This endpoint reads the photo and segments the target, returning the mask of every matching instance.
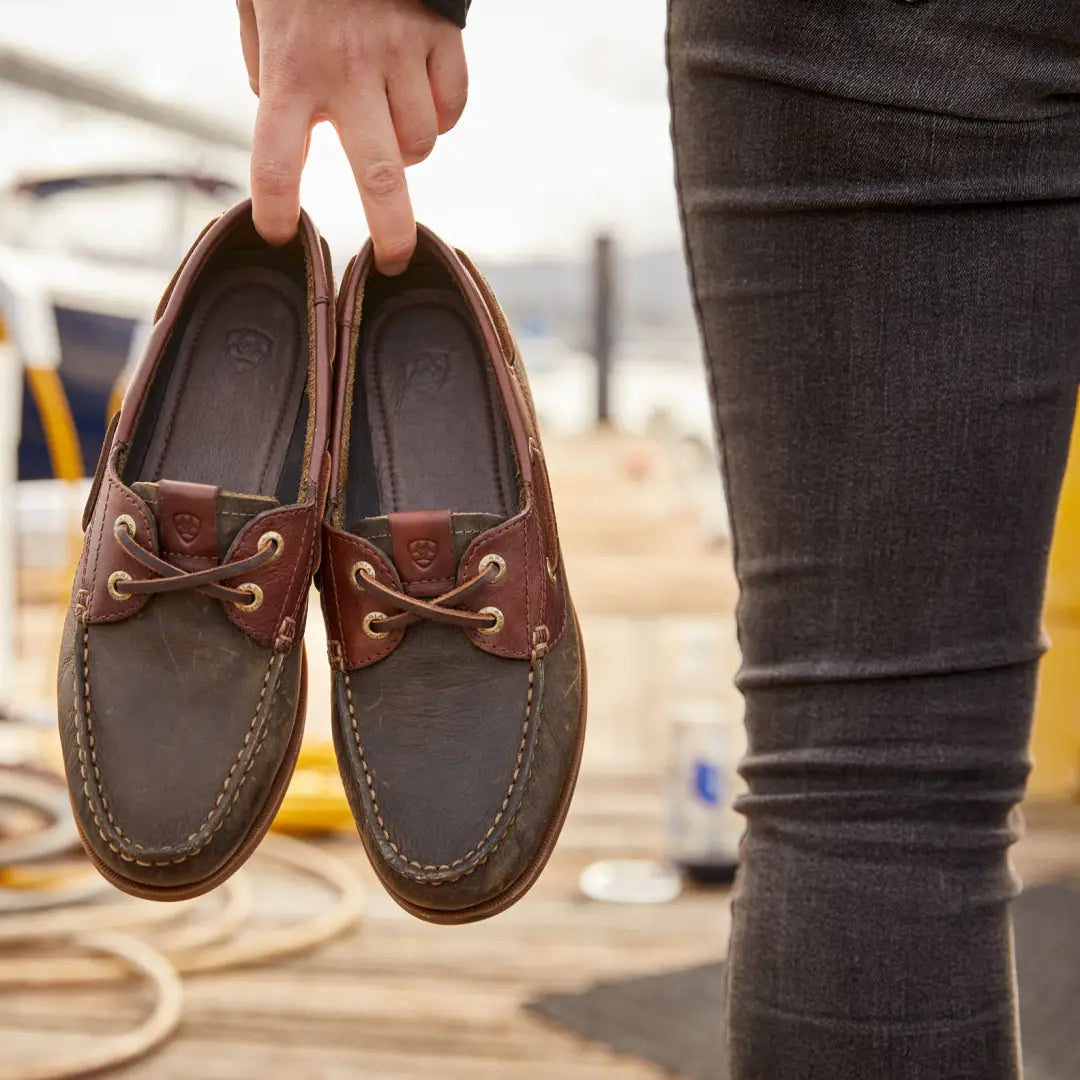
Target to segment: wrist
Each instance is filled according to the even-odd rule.
[[[464,29],[471,0],[422,0],[430,9],[451,21],[461,28]]]

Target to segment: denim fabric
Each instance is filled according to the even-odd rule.
[[[1080,379],[1080,3],[988,0],[670,0],[669,46],[674,140],[687,247],[708,361],[733,531],[747,729],[744,864],[736,885],[721,1077],[731,1080],[1016,1080],[1021,1075],[1009,906],[1019,887],[1008,860],[1026,780],[1047,557]]]

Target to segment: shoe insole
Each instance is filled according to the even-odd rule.
[[[350,473],[354,478],[373,474],[378,494],[378,513],[447,508],[455,511],[493,513],[504,519],[516,513],[518,502],[514,467],[504,413],[487,356],[471,326],[462,299],[447,289],[414,289],[380,303],[359,344],[356,377],[362,384],[356,407],[365,409],[369,438],[351,440]],[[349,500],[350,519],[368,515],[356,513],[364,497],[358,491]],[[371,455],[367,468],[358,455]]]
[[[303,439],[294,438],[294,432],[307,421],[300,408],[307,375],[306,297],[304,288],[285,271],[264,265],[236,265],[214,276],[195,298],[161,396],[138,476],[147,481],[167,479],[216,485],[227,491],[260,495],[276,495],[288,457],[303,455]],[[288,473],[299,473],[298,463],[290,461]]]

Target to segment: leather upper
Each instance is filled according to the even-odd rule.
[[[168,899],[226,876],[268,823],[295,760],[304,718],[303,632],[311,577],[320,555],[319,529],[327,487],[331,365],[334,339],[332,284],[325,245],[303,214],[294,258],[303,257],[308,335],[299,358],[305,403],[296,426],[297,499],[285,506],[273,495],[234,493],[177,475],[125,480],[125,469],[134,439],[161,426],[152,388],[158,367],[187,329],[187,315],[214,259],[241,229],[249,258],[255,240],[247,202],[225,213],[203,231],[169,285],[143,355],[103,447],[84,515],[85,534],[61,649],[58,677],[59,723],[73,805],[83,838],[96,862],[122,889]],[[244,454],[245,431],[226,431],[224,422],[204,436],[223,440],[207,454]],[[213,576],[207,590],[189,587],[178,574]],[[224,574],[221,568],[247,561],[240,576]],[[125,591],[123,581],[149,588],[149,592]],[[232,602],[237,593],[251,603]]]
[[[442,921],[461,921],[493,913],[542,863],[559,829],[575,779],[585,718],[584,660],[562,561],[551,493],[528,383],[512,335],[487,285],[470,261],[420,226],[420,245],[448,271],[486,356],[514,459],[518,507],[508,518],[468,507],[394,512],[347,521],[350,449],[364,291],[373,267],[370,245],[349,264],[340,295],[330,487],[319,580],[334,678],[334,734],[343,780],[364,842],[380,877],[395,897],[416,914]],[[503,615],[496,632],[423,620],[372,636],[364,622],[394,612],[384,592],[357,587],[359,573],[407,597],[434,603],[456,588],[470,588],[480,574],[487,555],[500,558],[504,570],[470,589],[465,607],[471,612],[496,609]]]

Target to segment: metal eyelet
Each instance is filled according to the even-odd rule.
[[[135,521],[129,514],[121,514],[115,519],[113,528],[114,536],[118,536],[122,527],[130,537],[135,538],[137,529]]]
[[[478,565],[478,574],[482,576],[489,566],[494,566],[498,569],[496,575],[491,579],[491,583],[497,582],[502,579],[506,572],[507,566],[505,559],[501,556],[495,553],[490,553],[482,557]]]
[[[389,636],[390,631],[379,631],[374,629],[372,625],[376,620],[380,621],[386,619],[385,614],[377,611],[373,611],[364,616],[362,626],[364,634],[374,640],[380,640]]]
[[[485,607],[479,610],[478,614],[492,616],[495,620],[492,626],[477,628],[477,632],[484,635],[494,635],[499,633],[503,628],[505,619],[502,611],[495,607]]]
[[[284,551],[285,543],[281,534],[275,531],[269,531],[260,535],[257,546],[257,549],[260,553],[266,550],[272,543],[274,547],[274,553],[268,561],[272,562],[280,558]]]
[[[264,594],[262,588],[256,584],[252,583],[244,583],[236,587],[238,590],[248,593],[252,598],[250,602],[246,603],[239,601],[233,601],[234,605],[246,612],[254,612],[260,608],[264,599]]]
[[[132,593],[121,590],[117,587],[117,583],[126,581],[130,582],[132,579],[131,575],[121,570],[117,570],[110,574],[107,584],[109,594],[115,599],[122,602],[132,599]]]
[[[357,575],[362,574],[373,579],[377,578],[376,572],[373,566],[369,562],[361,561],[353,565],[351,573],[354,584],[356,584]]]

